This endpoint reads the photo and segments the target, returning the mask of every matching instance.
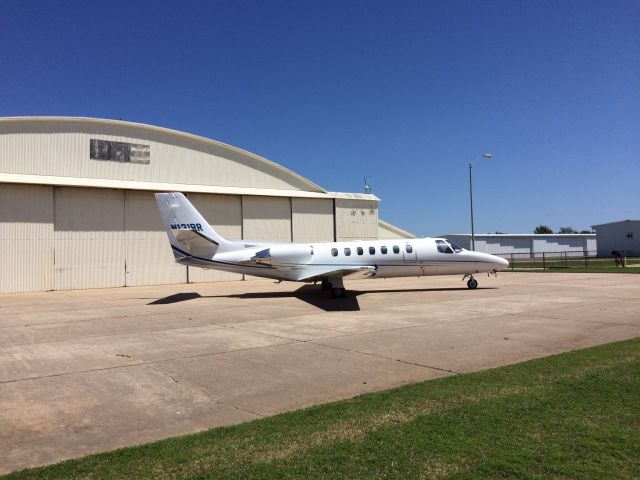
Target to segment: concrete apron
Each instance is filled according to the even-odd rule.
[[[640,276],[619,274],[501,273],[498,278],[477,277],[481,286],[471,292],[458,277],[347,281],[348,299],[333,299],[318,287],[266,281],[252,281],[4,295],[0,297],[0,379],[0,473],[239,422],[418,381],[498,366],[640,335]]]

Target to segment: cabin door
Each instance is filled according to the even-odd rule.
[[[406,243],[403,248],[403,261],[408,263],[417,261],[417,254],[415,245],[414,245],[410,243]]]

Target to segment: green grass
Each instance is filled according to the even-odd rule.
[[[6,477],[11,479],[176,478],[270,478],[332,478],[450,478],[455,479],[478,478],[572,478],[615,479],[640,477],[640,338],[485,371],[435,380],[289,413],[238,425],[82,458],[47,467],[18,472]]]

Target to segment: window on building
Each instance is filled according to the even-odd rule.
[[[350,256],[351,254],[351,249],[347,247],[345,249],[344,247],[344,252],[345,256]]]
[[[453,250],[451,248],[447,243],[442,240],[436,240],[436,245],[438,252],[448,254],[453,254]]]
[[[395,245],[393,247],[393,253],[395,254],[399,254],[400,252],[399,246]]]
[[[382,246],[381,249],[381,253],[383,254],[387,254],[387,250],[388,251],[386,246]]]
[[[375,255],[375,247],[370,246],[369,249],[369,254],[374,255]]]
[[[363,255],[363,248],[361,247],[357,247],[357,255]]]
[[[331,250],[331,254],[333,257],[337,257],[338,253],[338,249],[336,248],[332,248]]]

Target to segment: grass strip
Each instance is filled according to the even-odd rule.
[[[433,380],[275,416],[242,424],[76,459],[45,467],[15,472],[4,479],[131,479],[146,478],[189,479],[378,478],[465,478],[640,478],[640,338],[636,338],[485,371]]]

